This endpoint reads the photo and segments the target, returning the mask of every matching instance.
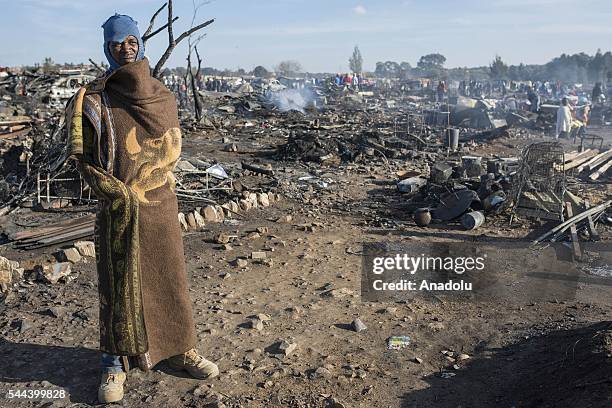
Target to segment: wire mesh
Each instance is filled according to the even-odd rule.
[[[566,182],[564,166],[564,153],[563,146],[557,142],[537,142],[529,145],[522,151],[520,165],[513,193],[516,212],[545,219],[563,219],[563,200]]]

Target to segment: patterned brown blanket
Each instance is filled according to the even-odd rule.
[[[136,357],[137,363],[142,369],[149,369],[162,359],[183,353],[195,346],[195,330],[187,287],[182,238],[177,216],[178,210],[173,169],[180,155],[181,135],[174,96],[158,81],[151,77],[147,59],[121,66],[108,76],[99,79],[79,91],[68,106],[67,113],[71,154],[78,162],[81,173],[99,200],[96,224],[96,243],[100,298],[100,349],[111,354]]]

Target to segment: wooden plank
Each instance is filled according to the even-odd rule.
[[[62,228],[53,231],[46,234],[40,235],[33,237],[25,239],[19,240],[18,242],[26,244],[28,243],[41,241],[47,239],[52,238],[59,235],[68,233],[79,230],[83,228],[90,227],[94,226],[95,221],[85,223],[81,224]]]
[[[592,180],[597,180],[601,175],[605,174],[612,165],[612,159],[610,159],[607,163],[602,166],[588,177]]]
[[[604,163],[612,157],[612,148],[599,154],[594,157],[586,163],[580,166],[577,171],[580,172],[583,170],[589,171],[593,171],[597,167]]]
[[[600,153],[585,163],[581,164],[578,168],[578,173],[584,170],[591,171],[596,167],[603,162],[605,162],[608,158],[612,157],[612,149]]]
[[[583,158],[592,153],[593,149],[587,149],[582,152],[576,154],[572,153],[565,154],[564,157],[564,162],[570,162],[577,159]]]
[[[577,233],[576,224],[572,223],[570,227],[571,237],[573,250],[573,254],[575,259],[581,259],[581,251],[580,247]],[[566,202],[566,209],[569,220],[573,217],[573,213],[572,206],[570,202]]]
[[[90,214],[85,216],[74,219],[71,219],[47,225],[48,226],[38,227],[18,232],[10,236],[11,240],[21,240],[39,236],[45,235],[51,232],[58,231],[64,228],[88,223],[95,220],[95,214]]]
[[[588,222],[587,226],[588,230],[591,240],[595,241],[599,241],[600,240],[600,236],[597,230],[596,229],[594,222],[591,215],[590,214],[587,218],[587,222]],[[585,208],[587,211],[590,207],[590,202],[587,200],[584,201]]]
[[[564,162],[568,162],[574,160],[577,156],[581,154],[582,153],[577,151],[573,151],[564,154]]]
[[[592,150],[594,151],[589,151],[587,155],[579,158],[577,158],[570,162],[565,164],[564,167],[565,171],[567,171],[577,167],[591,159],[593,156],[597,155],[597,151]]]

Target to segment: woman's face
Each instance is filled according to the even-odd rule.
[[[135,61],[139,50],[139,46],[137,38],[131,35],[126,37],[124,41],[120,43],[118,42],[112,42],[107,46],[109,46],[109,50],[113,58],[118,64],[122,66]]]

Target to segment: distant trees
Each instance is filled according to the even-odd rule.
[[[508,75],[508,67],[503,61],[499,55],[496,55],[494,60],[491,63],[489,67],[490,71],[489,74],[491,78],[496,80],[507,79]]]
[[[391,78],[405,78],[410,76],[412,69],[411,65],[407,62],[403,62],[399,63],[392,61],[388,61],[384,62],[377,62],[376,65],[375,73],[378,77]]]
[[[353,54],[352,55],[349,59],[349,67],[351,72],[356,73],[362,73],[363,71],[363,58],[359,49],[357,45],[354,48]]]
[[[255,77],[264,78],[268,77],[270,74],[270,72],[264,67],[260,65],[258,66],[257,66],[253,69],[252,73]]]
[[[287,60],[279,63],[276,68],[277,73],[283,76],[294,76],[302,71],[302,67],[300,63],[294,60]]]
[[[55,63],[51,57],[47,57],[45,58],[44,59],[42,67],[43,71],[43,72],[47,73],[52,71],[56,68],[56,64]]]
[[[443,76],[445,70],[444,65],[446,61],[446,57],[441,54],[437,53],[433,53],[422,56],[419,60],[417,64],[417,69],[420,75],[430,78],[438,78]]]

